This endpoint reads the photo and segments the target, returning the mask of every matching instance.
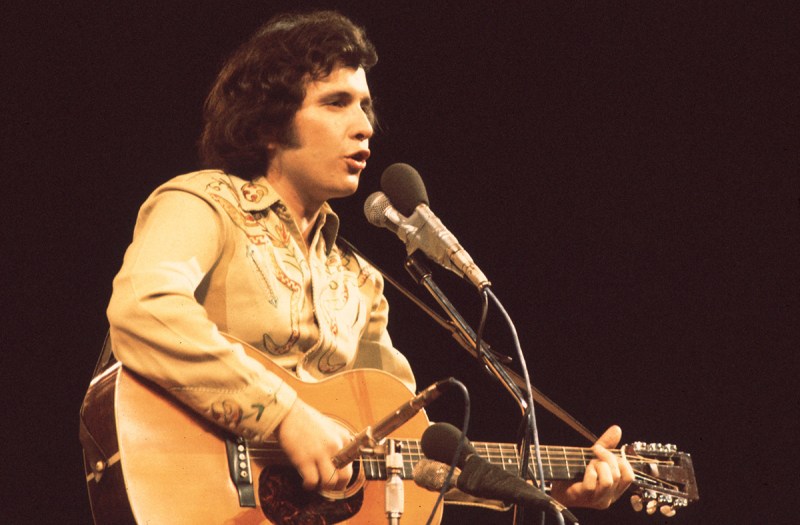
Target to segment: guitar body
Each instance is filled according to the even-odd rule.
[[[264,503],[272,500],[265,497],[259,484],[265,471],[274,466],[251,454],[250,469],[256,496],[256,507],[243,507],[229,471],[226,441],[230,436],[198,416],[153,385],[117,364],[92,381],[81,415],[93,439],[84,439],[87,480],[95,523],[101,525],[122,523],[163,524],[277,525],[296,521],[270,521]],[[343,373],[318,383],[301,382],[249,348],[248,353],[286,381],[304,401],[341,423],[355,433],[381,419],[410,398],[409,390],[393,376],[377,370],[356,370]],[[384,509],[384,481],[363,480],[363,493],[354,498],[355,515],[344,521],[326,516],[298,519],[302,523],[380,524],[387,520]],[[438,495],[418,487],[411,481],[404,481],[405,508],[402,520],[407,523],[424,523]],[[390,437],[418,438],[428,426],[426,414],[420,412]],[[107,463],[99,470],[92,450],[99,450]],[[434,523],[440,523],[441,509]],[[285,471],[294,474],[290,466]]]

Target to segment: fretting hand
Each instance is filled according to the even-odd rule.
[[[612,453],[609,449],[617,446],[620,441],[622,433],[620,426],[613,425],[599,438],[592,448],[596,457],[587,465],[583,479],[579,482],[574,483],[564,482],[553,482],[552,496],[567,507],[582,507],[600,509],[607,508],[622,495],[634,479],[633,471],[627,460]]]

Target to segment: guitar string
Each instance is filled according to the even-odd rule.
[[[542,448],[548,462],[553,465],[587,462],[595,457],[591,449],[575,447],[546,446]],[[518,460],[518,454],[516,449],[513,445],[495,446],[491,449],[476,443],[476,449],[483,448],[479,455],[488,461],[496,463],[505,464]],[[251,446],[249,450],[251,457],[271,457],[284,454],[276,443],[257,446]],[[669,465],[676,464],[671,460],[644,456],[640,454],[633,454],[627,453],[626,458],[630,461],[650,464]],[[425,458],[417,442],[404,442],[403,454],[417,459]],[[363,456],[379,459],[385,457],[380,453],[367,453]],[[623,452],[619,449],[609,449],[614,454],[621,457]]]
[[[594,458],[594,454],[584,453],[579,456],[551,458],[548,454],[543,454],[543,462],[551,472],[557,470],[574,470],[576,474]],[[628,455],[627,459],[634,467],[642,465],[650,466],[656,465],[670,466],[676,464],[672,461],[662,460],[634,455]],[[518,467],[518,456],[495,455],[481,456],[491,463],[508,467],[515,471]],[[251,459],[260,459],[277,463],[276,459],[285,459],[284,453],[280,450],[250,450]],[[359,460],[363,464],[385,462],[385,456],[381,454],[363,454]],[[405,453],[404,458],[404,465],[413,466],[416,462],[425,457],[422,452],[415,453]]]

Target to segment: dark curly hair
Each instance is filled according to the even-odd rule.
[[[252,179],[267,172],[268,163],[267,142],[274,141],[287,146],[293,143],[291,123],[305,96],[307,82],[327,77],[337,65],[368,70],[377,62],[377,55],[373,45],[366,37],[364,30],[342,15],[333,11],[316,11],[311,13],[278,15],[267,22],[226,61],[206,100],[204,110],[204,128],[199,143],[200,158],[205,167],[220,169],[247,179]]]

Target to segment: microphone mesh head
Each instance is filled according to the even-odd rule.
[[[427,428],[422,435],[420,445],[425,456],[436,461],[448,464],[451,463],[456,452],[461,436],[461,431],[453,425],[446,423],[435,423]],[[476,453],[475,447],[467,440],[461,454],[456,464],[463,469],[465,459],[468,455]]]
[[[429,204],[427,193],[421,177],[415,168],[405,163],[395,163],[386,168],[381,177],[381,188],[394,206],[400,213],[409,217],[420,203]]]
[[[373,192],[366,200],[364,206],[364,212],[367,219],[373,225],[380,227],[384,227],[386,221],[384,211],[392,204],[383,192]]]
[[[444,485],[449,469],[449,465],[436,461],[424,458],[416,463],[413,468],[413,479],[417,485],[428,490],[439,491]],[[456,474],[451,481],[455,484]]]

